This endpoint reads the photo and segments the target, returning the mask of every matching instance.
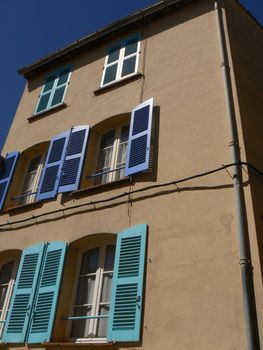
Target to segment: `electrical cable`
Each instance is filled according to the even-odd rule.
[[[164,183],[154,185],[146,186],[142,188],[123,193],[107,198],[99,200],[87,202],[82,204],[72,206],[51,211],[39,214],[34,216],[34,219],[36,219],[52,214],[63,212],[63,213],[69,210],[81,208],[86,206],[99,204],[108,202],[124,197],[129,196],[132,194],[138,193],[146,191],[153,189],[165,187],[178,184],[187,181],[209,175],[226,169],[233,166],[240,165],[246,165],[258,174],[263,177],[263,173],[259,170],[253,165],[249,163],[240,161],[241,162],[226,164],[222,164],[222,166],[211,170],[194,175]],[[32,216],[24,219],[18,220],[11,222],[9,221],[3,224],[0,224],[0,228],[7,226],[11,227],[11,225],[23,223],[27,222],[32,220]]]

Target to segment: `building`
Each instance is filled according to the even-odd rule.
[[[263,36],[261,26],[234,0],[218,4],[208,0],[166,0],[124,18],[19,70],[27,82],[3,151],[4,159],[0,183],[0,227],[1,347],[8,349],[76,349],[81,345],[88,349],[191,349],[259,349],[263,341],[263,291],[262,287],[263,247],[262,232],[263,196],[262,177],[263,164],[262,147]]]

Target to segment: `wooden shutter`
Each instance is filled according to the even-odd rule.
[[[45,245],[41,243],[23,251],[15,285],[4,330],[2,341],[5,343],[21,343],[25,342],[27,330],[33,307],[35,290],[37,286],[40,267],[41,267],[42,258],[44,253]]]
[[[112,286],[112,292],[108,328],[107,340],[112,342],[116,341],[120,342],[139,341],[140,337],[140,329],[142,306],[144,271],[146,247],[147,225],[143,224],[128,229],[118,234]]]
[[[60,182],[58,192],[66,192],[75,190],[79,188],[80,179],[84,160],[87,142],[89,134],[89,126],[83,125],[72,128],[67,148],[66,155],[61,174]]]
[[[30,325],[29,326],[27,343],[42,343],[50,340],[54,322],[57,303],[63,268],[66,249],[66,242],[47,242],[47,248],[43,263],[42,262],[43,268],[40,281],[35,300],[35,304]]]
[[[37,200],[41,200],[55,197],[58,189],[61,171],[64,162],[69,135],[71,131],[67,131],[54,137],[51,141],[46,160],[45,165],[43,169],[39,187],[37,195]]]
[[[5,173],[0,176],[0,210],[2,210],[4,206],[4,204],[8,191],[9,187],[11,183],[14,172],[17,162],[20,153],[18,152],[12,152],[7,154],[5,161]]]
[[[149,169],[150,149],[151,135],[152,125],[153,103],[153,97],[133,109],[131,117],[131,122],[129,136],[127,155],[125,173],[125,177],[135,173]]]

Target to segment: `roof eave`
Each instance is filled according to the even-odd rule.
[[[47,67],[52,64],[56,63],[65,58],[72,55],[81,50],[85,49],[90,46],[96,43],[117,32],[130,28],[131,25],[138,25],[145,21],[160,15],[172,7],[180,7],[195,0],[163,0],[142,10],[136,12],[132,14],[120,19],[105,27],[74,42],[68,45],[63,48],[56,51],[18,70],[19,74],[24,76],[27,79],[35,73]]]

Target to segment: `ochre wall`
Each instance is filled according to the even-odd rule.
[[[47,71],[28,82],[3,151],[24,150],[35,144],[46,141],[75,125],[83,124],[96,125],[105,119],[117,115],[125,115],[143,100],[154,97],[156,125],[155,138],[157,142],[154,174],[143,174],[135,176],[133,184],[125,182],[114,187],[96,190],[72,196],[58,195],[57,199],[44,202],[37,207],[6,213],[0,218],[0,223],[18,220],[49,211],[107,198],[131,190],[179,179],[219,167],[232,161],[229,146],[229,137],[214,10],[211,1],[199,1],[166,15],[100,45],[67,61],[74,66],[65,100],[67,107],[32,121],[26,121],[33,113]],[[225,170],[212,175],[158,189],[154,189],[127,197],[104,204],[94,205],[50,215],[38,220],[32,219],[27,225],[13,224],[10,230],[0,231],[0,250],[22,249],[43,241],[63,240],[71,243],[83,237],[95,234],[115,234],[127,227],[142,223],[149,224],[149,236],[147,254],[145,300],[141,344],[129,349],[184,349],[217,350],[228,349],[245,350],[246,344],[243,315],[243,307],[232,178]],[[139,71],[143,71],[145,79],[140,78],[97,95],[93,92],[99,87],[106,50],[113,43],[138,31],[143,35]],[[55,329],[54,340],[58,342],[64,341],[65,328],[59,318],[68,307],[72,282],[68,276],[63,279],[62,292]],[[66,267],[70,276],[74,276],[74,265],[77,258],[77,248],[72,248],[67,259]],[[115,345],[110,349],[119,349],[123,347]],[[60,349],[59,345],[53,349]]]

